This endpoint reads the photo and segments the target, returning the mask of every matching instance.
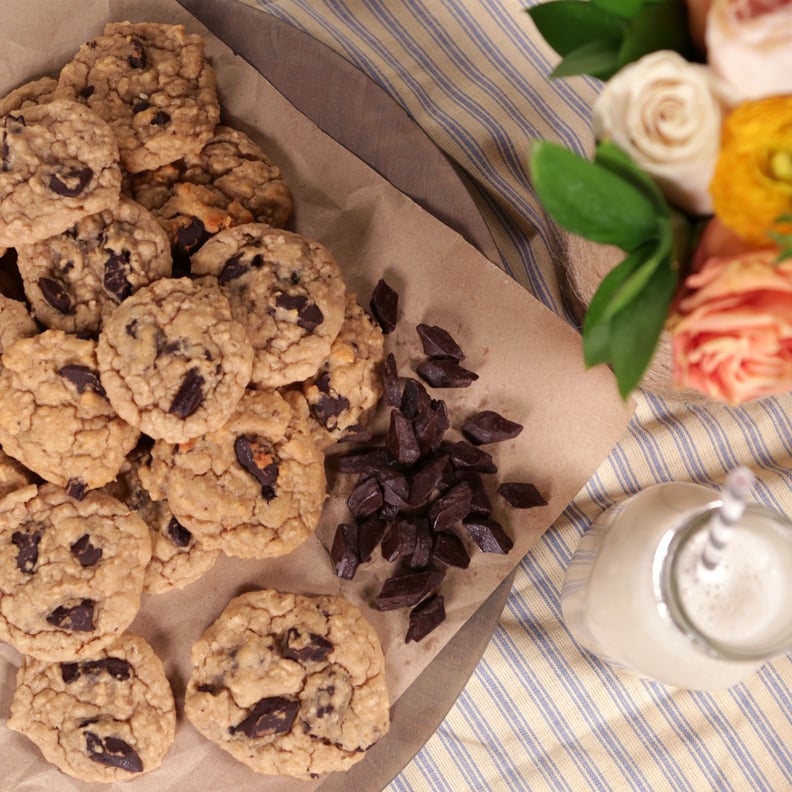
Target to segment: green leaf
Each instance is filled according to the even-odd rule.
[[[645,0],[590,0],[591,4],[596,6],[608,12],[627,19],[631,18],[639,11]]]
[[[592,3],[579,0],[553,0],[526,10],[547,43],[563,57],[594,40],[609,39],[622,39],[626,25],[624,19],[599,7]]]
[[[560,78],[586,74],[604,80],[608,79],[620,68],[620,39],[615,38],[592,41],[567,54],[549,75],[553,78]]]
[[[604,141],[597,144],[595,155],[595,162],[601,165],[630,183],[643,192],[652,202],[660,214],[666,217],[670,215],[670,208],[661,190],[650,176],[644,171],[639,169],[627,152],[609,141]]]
[[[681,54],[688,60],[693,60],[698,56],[690,34],[686,3],[682,0],[664,0],[664,2],[646,4],[634,15],[625,32],[620,54],[620,64],[624,65],[637,60],[649,53],[659,50],[673,50]]]
[[[560,145],[546,141],[535,141],[531,148],[530,163],[532,182],[545,209],[555,222],[572,233],[602,244],[612,244],[626,251],[632,251],[643,243],[661,237],[660,220],[655,206],[640,190],[609,170],[576,154]]]

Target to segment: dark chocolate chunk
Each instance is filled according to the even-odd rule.
[[[73,543],[69,549],[83,567],[91,566],[97,563],[102,557],[102,548],[94,546],[90,540],[90,535],[86,533]]]
[[[150,124],[158,126],[164,126],[168,124],[171,120],[171,116],[166,112],[162,110],[158,110],[151,119]]]
[[[377,515],[372,515],[361,522],[358,526],[358,555],[360,563],[364,563],[370,560],[374,550],[381,541],[387,527],[387,523]]]
[[[464,359],[464,353],[452,336],[444,329],[436,325],[428,325],[424,323],[420,323],[415,327],[421,341],[424,353],[428,356],[434,358],[448,358],[458,362]]]
[[[81,501],[85,496],[88,490],[88,486],[87,483],[78,478],[72,478],[68,480],[66,488],[68,495],[76,500]]]
[[[414,521],[416,528],[416,538],[415,547],[409,561],[410,568],[415,569],[422,569],[428,566],[431,558],[433,543],[433,538],[431,529],[428,520],[424,518],[415,518]]]
[[[94,629],[93,619],[94,615],[94,601],[90,599],[83,599],[79,604],[69,607],[63,606],[59,606],[46,617],[46,621],[50,624],[61,629],[73,631],[88,632]]]
[[[193,414],[200,406],[204,400],[204,396],[202,388],[206,381],[196,366],[187,371],[178,390],[175,395],[169,408],[168,412],[184,419]]]
[[[143,771],[143,764],[139,756],[133,748],[124,741],[118,737],[108,736],[103,739],[91,731],[85,731],[87,753],[90,759],[104,765],[121,769],[131,773],[138,773]]]
[[[432,400],[422,383],[412,378],[407,378],[404,384],[400,406],[400,410],[408,419],[412,420],[430,408]]]
[[[62,678],[65,684],[70,684],[80,677],[79,663],[75,662],[70,662],[68,663],[61,663],[61,672]]]
[[[322,394],[318,400],[310,405],[311,412],[319,423],[326,427],[331,428],[331,419],[335,418],[345,410],[349,408],[349,401],[345,396],[332,395],[329,383],[329,375],[326,371],[317,379],[315,384]]]
[[[73,304],[72,299],[64,284],[56,279],[45,277],[39,277],[37,283],[44,299],[56,310],[65,315],[73,313]]]
[[[416,371],[421,378],[434,388],[464,388],[479,378],[477,374],[461,366],[453,360],[447,359],[434,358],[423,362],[417,367]]]
[[[420,641],[442,623],[445,619],[444,597],[441,593],[436,593],[414,607],[409,614],[409,624],[405,642]]]
[[[375,475],[382,488],[384,502],[395,506],[401,509],[406,509],[410,507],[409,498],[409,494],[410,490],[408,481],[405,475],[394,469],[389,470],[377,471]]]
[[[441,584],[445,574],[439,570],[427,569],[394,576],[385,581],[375,603],[379,610],[389,610],[413,606],[430,594]]]
[[[58,374],[71,382],[76,386],[78,393],[83,393],[87,390],[91,390],[101,396],[106,396],[106,392],[101,383],[98,374],[87,366],[76,364],[68,364],[58,369]]]
[[[193,216],[186,225],[180,225],[176,231],[176,238],[173,247],[173,263],[174,275],[188,274],[190,270],[189,257],[205,243],[212,235],[206,228],[200,219]]]
[[[289,295],[281,292],[277,297],[275,302],[276,306],[285,310],[293,310],[297,311],[297,325],[310,332],[317,328],[324,320],[323,314],[318,306],[303,295]]]
[[[331,548],[330,556],[337,576],[343,579],[352,579],[357,569],[360,560],[358,550],[358,527],[356,523],[341,523],[337,527]]]
[[[452,464],[456,470],[472,471],[482,473],[493,473],[497,472],[497,467],[494,462],[491,455],[482,449],[475,446],[465,441],[458,441],[447,446],[447,453]]]
[[[175,517],[171,517],[166,528],[167,535],[176,547],[187,547],[190,543],[192,539],[192,535],[190,531],[181,524]]]
[[[81,98],[88,98],[93,95],[95,90],[95,86],[91,85],[87,85],[80,89],[78,93]]]
[[[103,288],[120,302],[127,298],[132,292],[132,287],[128,280],[130,254],[129,250],[124,249],[119,253],[108,249],[108,258],[105,263],[103,278]]]
[[[236,726],[232,726],[229,730],[231,734],[241,732],[250,739],[290,732],[300,706],[299,701],[281,696],[274,696],[260,700],[252,709],[247,717]]]
[[[372,313],[379,324],[384,334],[388,334],[394,331],[398,322],[398,294],[384,279],[380,279],[375,286],[371,296],[370,306]]]
[[[432,400],[427,408],[414,418],[412,425],[422,455],[429,454],[439,449],[446,431],[450,428],[450,420],[446,403],[441,400]]]
[[[12,534],[11,541],[18,549],[16,560],[16,565],[20,571],[26,574],[32,574],[35,570],[38,559],[38,546],[43,535],[43,529],[39,528],[29,532],[23,532],[17,531]]]
[[[428,503],[440,487],[445,469],[448,465],[448,457],[444,455],[429,457],[412,475],[410,485],[410,504],[415,508],[420,508]]]
[[[269,502],[275,497],[275,487],[279,474],[278,460],[268,446],[255,439],[240,436],[235,440],[234,447],[236,457],[241,466],[261,484],[262,497]]]
[[[131,678],[133,668],[129,662],[121,658],[106,657],[96,660],[79,662],[61,663],[61,672],[63,680],[66,684],[72,683],[83,674],[95,675],[104,671],[118,681],[125,681]]]
[[[135,103],[132,108],[134,114],[136,114],[144,111],[151,107],[151,103],[146,100],[142,100]]]
[[[281,651],[284,658],[298,661],[302,663],[311,662],[324,662],[334,647],[332,643],[322,636],[314,633],[305,633],[295,628],[290,628],[284,636]]]
[[[470,484],[472,492],[472,499],[470,513],[478,515],[489,515],[492,511],[492,505],[483,483],[482,476],[478,473],[474,471],[462,471],[455,472],[455,478],[459,481],[466,481]]]
[[[61,174],[51,174],[48,182],[48,186],[50,190],[59,195],[66,197],[75,197],[81,194],[89,183],[94,174],[93,170],[87,166],[82,168],[73,168]]]
[[[379,448],[372,448],[358,451],[354,451],[338,456],[338,472],[349,473],[372,474],[381,469],[386,470],[390,467],[391,461],[389,454],[383,449]]]
[[[250,266],[242,258],[242,254],[237,254],[226,261],[218,277],[218,281],[222,286],[242,276],[250,271]]]
[[[386,404],[392,407],[399,407],[401,400],[401,390],[395,355],[390,351],[386,356],[380,367],[380,371],[382,380],[384,394],[384,400]]]
[[[365,478],[357,484],[347,498],[346,503],[352,515],[358,519],[362,519],[375,513],[383,503],[383,494],[379,483],[374,476]]]
[[[138,325],[139,324],[137,319],[133,319],[125,326],[125,330],[126,334],[134,339],[138,338],[137,337]]]
[[[470,536],[483,552],[506,554],[510,551],[513,545],[513,541],[505,532],[500,524],[490,517],[469,517],[462,521]]]
[[[358,423],[345,428],[343,435],[337,438],[337,442],[351,443],[354,442],[365,442],[370,441],[373,437],[372,432],[359,423]]]
[[[401,464],[410,465],[417,461],[420,456],[420,449],[410,421],[398,409],[391,409],[390,422],[385,445],[388,450],[396,461]]]
[[[147,67],[147,57],[145,48],[142,42],[136,38],[132,38],[130,42],[132,50],[130,54],[127,57],[128,63],[132,68],[143,69]]]
[[[195,688],[199,692],[207,693],[210,695],[215,696],[219,694],[222,689],[216,685],[210,684],[200,684]]]
[[[467,418],[461,426],[462,433],[468,440],[477,445],[502,441],[513,438],[520,434],[523,428],[521,424],[512,421],[491,410],[484,410]]]
[[[431,560],[446,566],[452,566],[462,568],[467,568],[470,562],[470,558],[466,548],[462,541],[455,533],[448,531],[443,531],[434,535],[434,541]]]
[[[530,508],[547,505],[547,501],[533,484],[528,482],[504,482],[499,485],[497,491],[512,507],[521,509]]]
[[[417,526],[413,521],[406,519],[399,519],[389,525],[381,543],[381,552],[386,561],[392,562],[400,558],[410,556],[415,552],[417,537]]]
[[[472,498],[472,490],[469,483],[463,481],[454,486],[444,494],[433,501],[429,508],[428,514],[434,531],[444,531],[460,521],[470,513]]]

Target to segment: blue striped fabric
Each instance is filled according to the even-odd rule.
[[[687,404],[646,392],[638,395],[636,412],[626,434],[553,527],[518,566],[514,586],[492,640],[465,689],[437,732],[388,787],[394,792],[489,790],[764,790],[778,792],[792,788],[792,657],[781,657],[732,690],[705,693],[671,689],[607,665],[577,647],[561,619],[559,596],[565,569],[581,535],[604,509],[655,482],[684,479],[717,487],[735,464],[747,464],[759,477],[754,497],[772,507],[792,514],[792,397],[787,395],[734,409],[704,402]],[[556,58],[540,39],[523,8],[531,3],[509,0],[247,0],[324,42],[367,74],[407,110],[442,149],[465,169],[481,190],[481,207],[500,251],[503,268],[547,306],[569,320],[555,270],[564,250],[562,237],[548,225],[531,187],[525,161],[530,139],[551,138],[579,151],[591,150],[590,109],[598,84],[589,79],[547,80]]]

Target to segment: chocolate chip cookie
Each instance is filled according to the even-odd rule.
[[[255,351],[252,381],[257,388],[275,388],[301,381],[315,374],[326,358],[343,322],[345,306],[345,284],[338,264],[326,247],[301,235],[260,224],[247,224],[222,231],[205,243],[191,258],[192,273],[214,275],[228,298],[234,315],[245,327]]]
[[[317,374],[303,383],[302,389],[310,409],[312,432],[318,444],[323,448],[358,432],[364,428],[368,415],[378,402],[383,390],[380,368],[384,359],[384,336],[380,327],[361,307],[353,294],[348,294],[344,322],[338,335],[331,347],[329,356]]]
[[[140,608],[144,571],[152,554],[148,529],[141,519],[112,497],[96,491],[88,492],[81,501],[72,497],[63,489],[50,483],[37,488],[34,484],[15,491],[0,500],[0,639],[10,643],[21,652],[44,660],[61,661],[90,658],[114,641],[130,624]]]
[[[99,377],[96,355],[96,342],[71,335],[59,330],[47,330],[30,338],[20,338],[3,351],[0,373],[0,446],[9,454],[46,480],[67,488],[77,497],[87,490],[101,486],[114,478],[120,469],[126,455],[136,444],[140,432],[119,417],[109,401]]]
[[[283,227],[290,216],[293,204],[290,191],[280,172],[263,150],[243,132],[220,124],[212,137],[196,157],[188,155],[178,161],[155,170],[137,174],[130,180],[132,196],[155,214],[169,235],[174,251],[174,258],[183,261],[211,236],[225,228],[252,222],[266,223],[274,227]]]
[[[201,733],[257,772],[311,778],[329,772],[346,770],[364,757],[366,751],[389,730],[389,706],[384,674],[384,658],[377,634],[355,606],[338,596],[311,597],[261,589],[235,598],[192,648],[193,671],[186,690],[185,714]]]
[[[181,445],[157,442],[153,448],[151,470],[145,481],[155,497],[164,496],[180,523],[190,529],[205,547],[220,549],[228,555],[261,558],[284,555],[303,543],[316,528],[326,496],[324,456],[310,435],[307,420],[307,405],[299,394],[281,396],[277,391],[249,391],[245,393],[231,417],[222,427]]]
[[[123,198],[115,207],[83,218],[64,232],[31,245],[17,246],[17,264],[23,281],[25,293],[39,321],[47,327],[93,335],[98,334],[104,317],[108,315],[127,297],[143,286],[171,274],[172,264],[169,241],[164,231],[149,211],[131,199]]]
[[[21,338],[27,338],[35,335],[40,331],[27,306],[22,302],[0,294],[0,354],[15,341]]]
[[[33,106],[51,101],[54,97],[54,92],[57,85],[57,78],[46,76],[27,82],[17,87],[0,99],[0,116]]]
[[[111,645],[85,660],[66,662],[48,662],[25,657],[17,674],[17,685],[12,702],[8,727],[27,736],[36,744],[46,759],[67,774],[86,781],[106,783],[130,779],[160,766],[175,737],[175,711],[174,698],[161,662],[144,638],[126,633]]]
[[[220,116],[215,74],[205,56],[205,42],[201,36],[187,33],[183,26],[154,23],[115,22],[107,24],[103,34],[84,43],[70,63],[64,66],[60,73],[56,95],[84,103],[111,125],[117,139],[122,163],[128,172],[133,173],[156,168],[179,159],[187,153],[197,154],[211,136]]]
[[[222,425],[234,410],[250,379],[253,351],[242,326],[233,319],[228,301],[220,291],[215,279],[165,278],[142,288],[128,298],[106,319],[98,340],[97,353],[102,382],[111,403],[120,416],[149,436],[171,442],[183,442]]]
[[[111,127],[89,109],[74,101],[53,101],[8,114],[0,118],[0,245],[10,247],[31,243],[66,230],[82,217],[114,206],[119,200],[121,181],[118,148]]]
[[[141,517],[150,529],[152,544],[152,557],[146,568],[144,583],[144,593],[160,593],[177,588],[182,588],[197,580],[214,565],[220,550],[210,550],[194,537],[192,533],[177,520],[165,500],[153,500],[142,480],[148,472],[151,455],[150,442],[142,442],[129,454],[117,478],[104,487],[104,491],[116,498]]]

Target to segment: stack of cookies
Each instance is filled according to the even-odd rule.
[[[221,554],[251,558],[283,556],[302,544],[316,529],[326,498],[324,451],[336,441],[358,436],[382,392],[383,332],[346,289],[340,266],[323,245],[286,229],[293,197],[279,170],[249,136],[220,122],[221,110],[203,38],[171,25],[119,22],[84,44],[59,75],[27,83],[0,100],[0,242],[4,282],[18,283],[20,294],[0,298],[0,637],[24,654],[9,725],[33,738],[47,759],[78,778],[108,782],[153,769],[162,762],[175,730],[174,700],[161,663],[144,640],[127,632],[143,596],[196,582]],[[388,729],[388,705],[380,643],[355,607],[337,598],[297,597],[267,590],[236,599],[206,639],[194,648],[195,677],[188,686],[187,713],[201,731],[258,771],[307,777],[351,765]],[[236,658],[233,680],[212,669],[229,652]],[[245,666],[239,659],[247,652],[260,659]]]

